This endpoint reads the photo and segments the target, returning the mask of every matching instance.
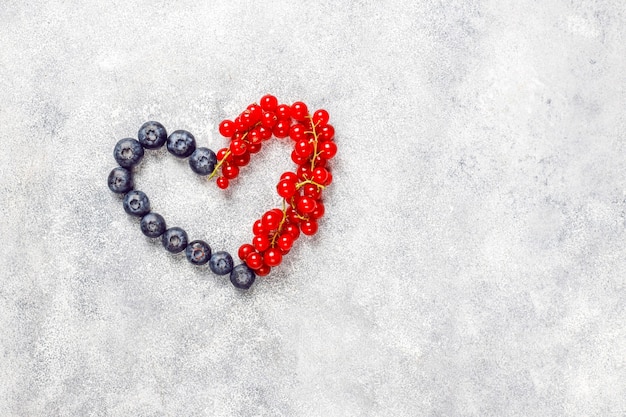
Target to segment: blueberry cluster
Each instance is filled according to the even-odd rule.
[[[174,131],[168,136],[165,128],[159,122],[149,121],[142,125],[138,133],[138,140],[131,138],[121,139],[115,146],[113,154],[119,166],[113,169],[108,176],[108,186],[113,193],[124,194],[123,205],[124,209],[129,215],[140,217],[140,228],[144,235],[151,238],[160,238],[163,246],[168,252],[175,253],[185,252],[186,258],[194,265],[203,265],[208,263],[211,270],[218,275],[230,274],[230,280],[235,287],[242,289],[249,289],[257,276],[245,263],[235,266],[231,255],[224,251],[213,252],[208,244],[200,239],[189,242],[187,234],[181,227],[167,227],[164,218],[157,213],[151,211],[150,201],[144,192],[134,189],[132,169],[142,160],[146,149],[158,149],[165,144],[169,152],[179,158],[189,158],[189,164],[192,170],[201,175],[208,175],[212,173],[217,162],[216,154],[211,150],[203,147],[197,148],[194,136],[189,132],[182,130]]]

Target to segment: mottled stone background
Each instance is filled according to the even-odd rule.
[[[278,1],[122,0],[106,2],[1,0],[0,11],[0,416],[622,416],[626,414],[626,4],[622,0],[570,1]],[[203,146],[222,147],[216,125],[269,91],[285,103],[300,100],[330,110],[340,152],[333,166],[335,182],[326,194],[327,215],[316,238],[302,239],[270,279],[260,279],[249,293],[239,293],[227,281],[170,254],[143,236],[105,184],[116,140],[135,135],[143,121],[157,119],[169,129],[188,129]],[[288,142],[276,141],[264,149],[226,196],[164,152],[147,157],[135,180],[170,223],[231,253],[251,237],[250,224],[265,210],[280,203],[273,189],[280,173],[291,168]]]

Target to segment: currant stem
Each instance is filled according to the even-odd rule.
[[[310,114],[306,116],[311,120],[312,129],[313,130],[309,132],[312,133],[314,138],[313,144],[314,148],[313,153],[314,156],[311,160],[311,171],[314,170],[315,166],[315,161],[318,155],[317,152],[318,136],[316,130],[316,128],[319,123],[313,123],[313,119],[311,115]]]
[[[286,201],[287,200],[283,199],[282,206],[282,214],[283,212],[282,218],[277,228],[276,232],[272,238],[270,246],[275,248],[275,244],[276,240],[279,236],[280,230],[281,232],[282,227],[286,221],[287,217],[286,212],[287,210]]]
[[[322,190],[326,188],[325,186],[318,183],[313,180],[309,179],[305,180],[296,184],[296,190],[300,189],[300,188],[306,184],[311,184],[316,185],[319,189],[323,189]]]
[[[231,153],[230,149],[228,149],[224,156],[218,163],[215,167],[213,171],[209,176],[207,180],[211,180],[212,178],[216,176],[220,168],[226,160],[227,158]]]

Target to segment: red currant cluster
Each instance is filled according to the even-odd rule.
[[[318,229],[318,219],[324,215],[325,210],[322,198],[322,190],[332,182],[332,175],[326,163],[335,156],[337,149],[334,139],[334,127],[330,125],[328,112],[320,108],[311,115],[303,102],[296,102],[291,105],[279,104],[275,96],[265,94],[258,104],[252,104],[234,120],[223,120],[219,126],[220,134],[230,139],[229,147],[217,151],[217,164],[209,179],[221,173],[216,180],[219,188],[226,189],[230,181],[239,175],[239,169],[249,163],[250,155],[261,151],[262,143],[274,136],[280,139],[289,137],[295,143],[291,158],[297,166],[296,172],[283,172],[277,185],[277,192],[283,199],[282,208],[275,208],[266,212],[254,223],[253,230],[254,237],[251,244],[243,244],[238,251],[239,258],[260,277],[268,275],[272,267],[278,266],[301,234],[314,235]]]

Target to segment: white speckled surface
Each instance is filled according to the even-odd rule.
[[[623,1],[389,1],[332,2],[160,1],[135,0],[104,2],[3,0],[0,6],[0,335],[0,416],[622,416],[626,414],[626,167],[626,7]],[[143,236],[105,184],[116,140],[133,135],[145,120],[158,119],[170,130],[189,129],[203,146],[222,147],[216,124],[269,91],[285,103],[300,100],[329,110],[340,150],[333,167],[335,181],[327,194],[327,214],[315,239],[302,239],[270,279],[260,279],[249,293],[238,293],[227,281],[169,254]],[[288,143],[277,141],[261,153],[226,196],[165,153],[147,156],[135,179],[170,225],[183,226],[190,235],[232,252],[249,237],[252,220],[279,202],[273,188],[280,173],[290,168]]]

